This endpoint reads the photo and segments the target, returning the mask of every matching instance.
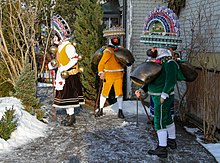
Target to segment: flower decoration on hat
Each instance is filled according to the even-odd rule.
[[[52,26],[51,24],[54,34],[57,34],[58,38],[59,36],[61,40],[64,40],[70,37],[70,35],[71,31],[69,26],[67,22],[58,14],[54,14],[56,15],[53,15],[52,20]]]
[[[178,18],[174,12],[170,9],[164,6],[160,6],[162,7],[157,7],[147,15],[145,19],[144,26],[143,35],[142,33],[140,42],[156,47],[167,48],[172,47],[170,48],[175,48],[182,42],[180,38],[180,24]]]

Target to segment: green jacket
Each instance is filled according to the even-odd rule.
[[[160,74],[155,80],[148,84],[148,94],[160,96],[165,99],[170,97],[168,96],[174,94],[174,87],[178,80],[185,80],[185,78],[182,73],[178,64],[172,59],[162,63],[162,68]]]

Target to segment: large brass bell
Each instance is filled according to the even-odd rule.
[[[198,73],[194,67],[188,62],[178,62],[178,66],[179,65],[182,72],[185,78],[187,78],[184,80],[188,82],[192,82],[198,77]]]
[[[119,49],[115,50],[115,55],[119,60],[122,65],[127,66],[131,66],[134,62],[135,61],[134,57],[131,52],[127,49],[125,48],[120,48],[122,47],[118,48]]]
[[[51,60],[51,65],[54,67],[58,66],[58,63],[56,59],[52,59],[54,60]]]
[[[63,79],[67,79],[69,76],[69,72],[66,70],[65,70],[61,72],[61,76]]]
[[[67,79],[69,76],[69,72],[66,70],[65,70],[60,73],[60,74],[63,79]]]
[[[49,53],[56,54],[58,50],[59,49],[55,46],[51,46],[49,50],[51,52]]]

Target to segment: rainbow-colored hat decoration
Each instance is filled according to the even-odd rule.
[[[180,24],[178,18],[174,12],[170,9],[164,6],[160,6],[162,7],[157,7],[146,16],[144,24],[144,28],[143,33],[140,38],[140,42],[147,44],[154,47],[169,48],[176,48],[182,41],[180,38]]]
[[[53,14],[52,20],[52,24],[51,24],[54,34],[57,34],[61,39],[62,40],[63,40],[70,37],[71,32],[70,28],[68,24],[59,14],[55,14],[54,16]]]

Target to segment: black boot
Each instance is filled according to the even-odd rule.
[[[168,137],[167,142],[167,147],[170,147],[172,149],[177,149],[177,145],[175,139],[169,139]]]
[[[167,158],[168,153],[166,147],[159,146],[154,150],[149,150],[148,153],[150,155],[156,155],[161,158]]]
[[[125,117],[121,108],[120,110],[119,108],[118,113],[118,118],[124,119]]]
[[[73,115],[70,115],[69,121],[64,125],[66,126],[73,126],[74,123],[76,123],[76,119],[74,113]]]
[[[97,112],[95,113],[95,117],[98,117],[103,116],[103,108],[99,108]]]
[[[70,118],[70,116],[69,115],[65,115],[67,116],[61,121],[61,125],[65,125],[67,122],[68,124],[68,122]]]

